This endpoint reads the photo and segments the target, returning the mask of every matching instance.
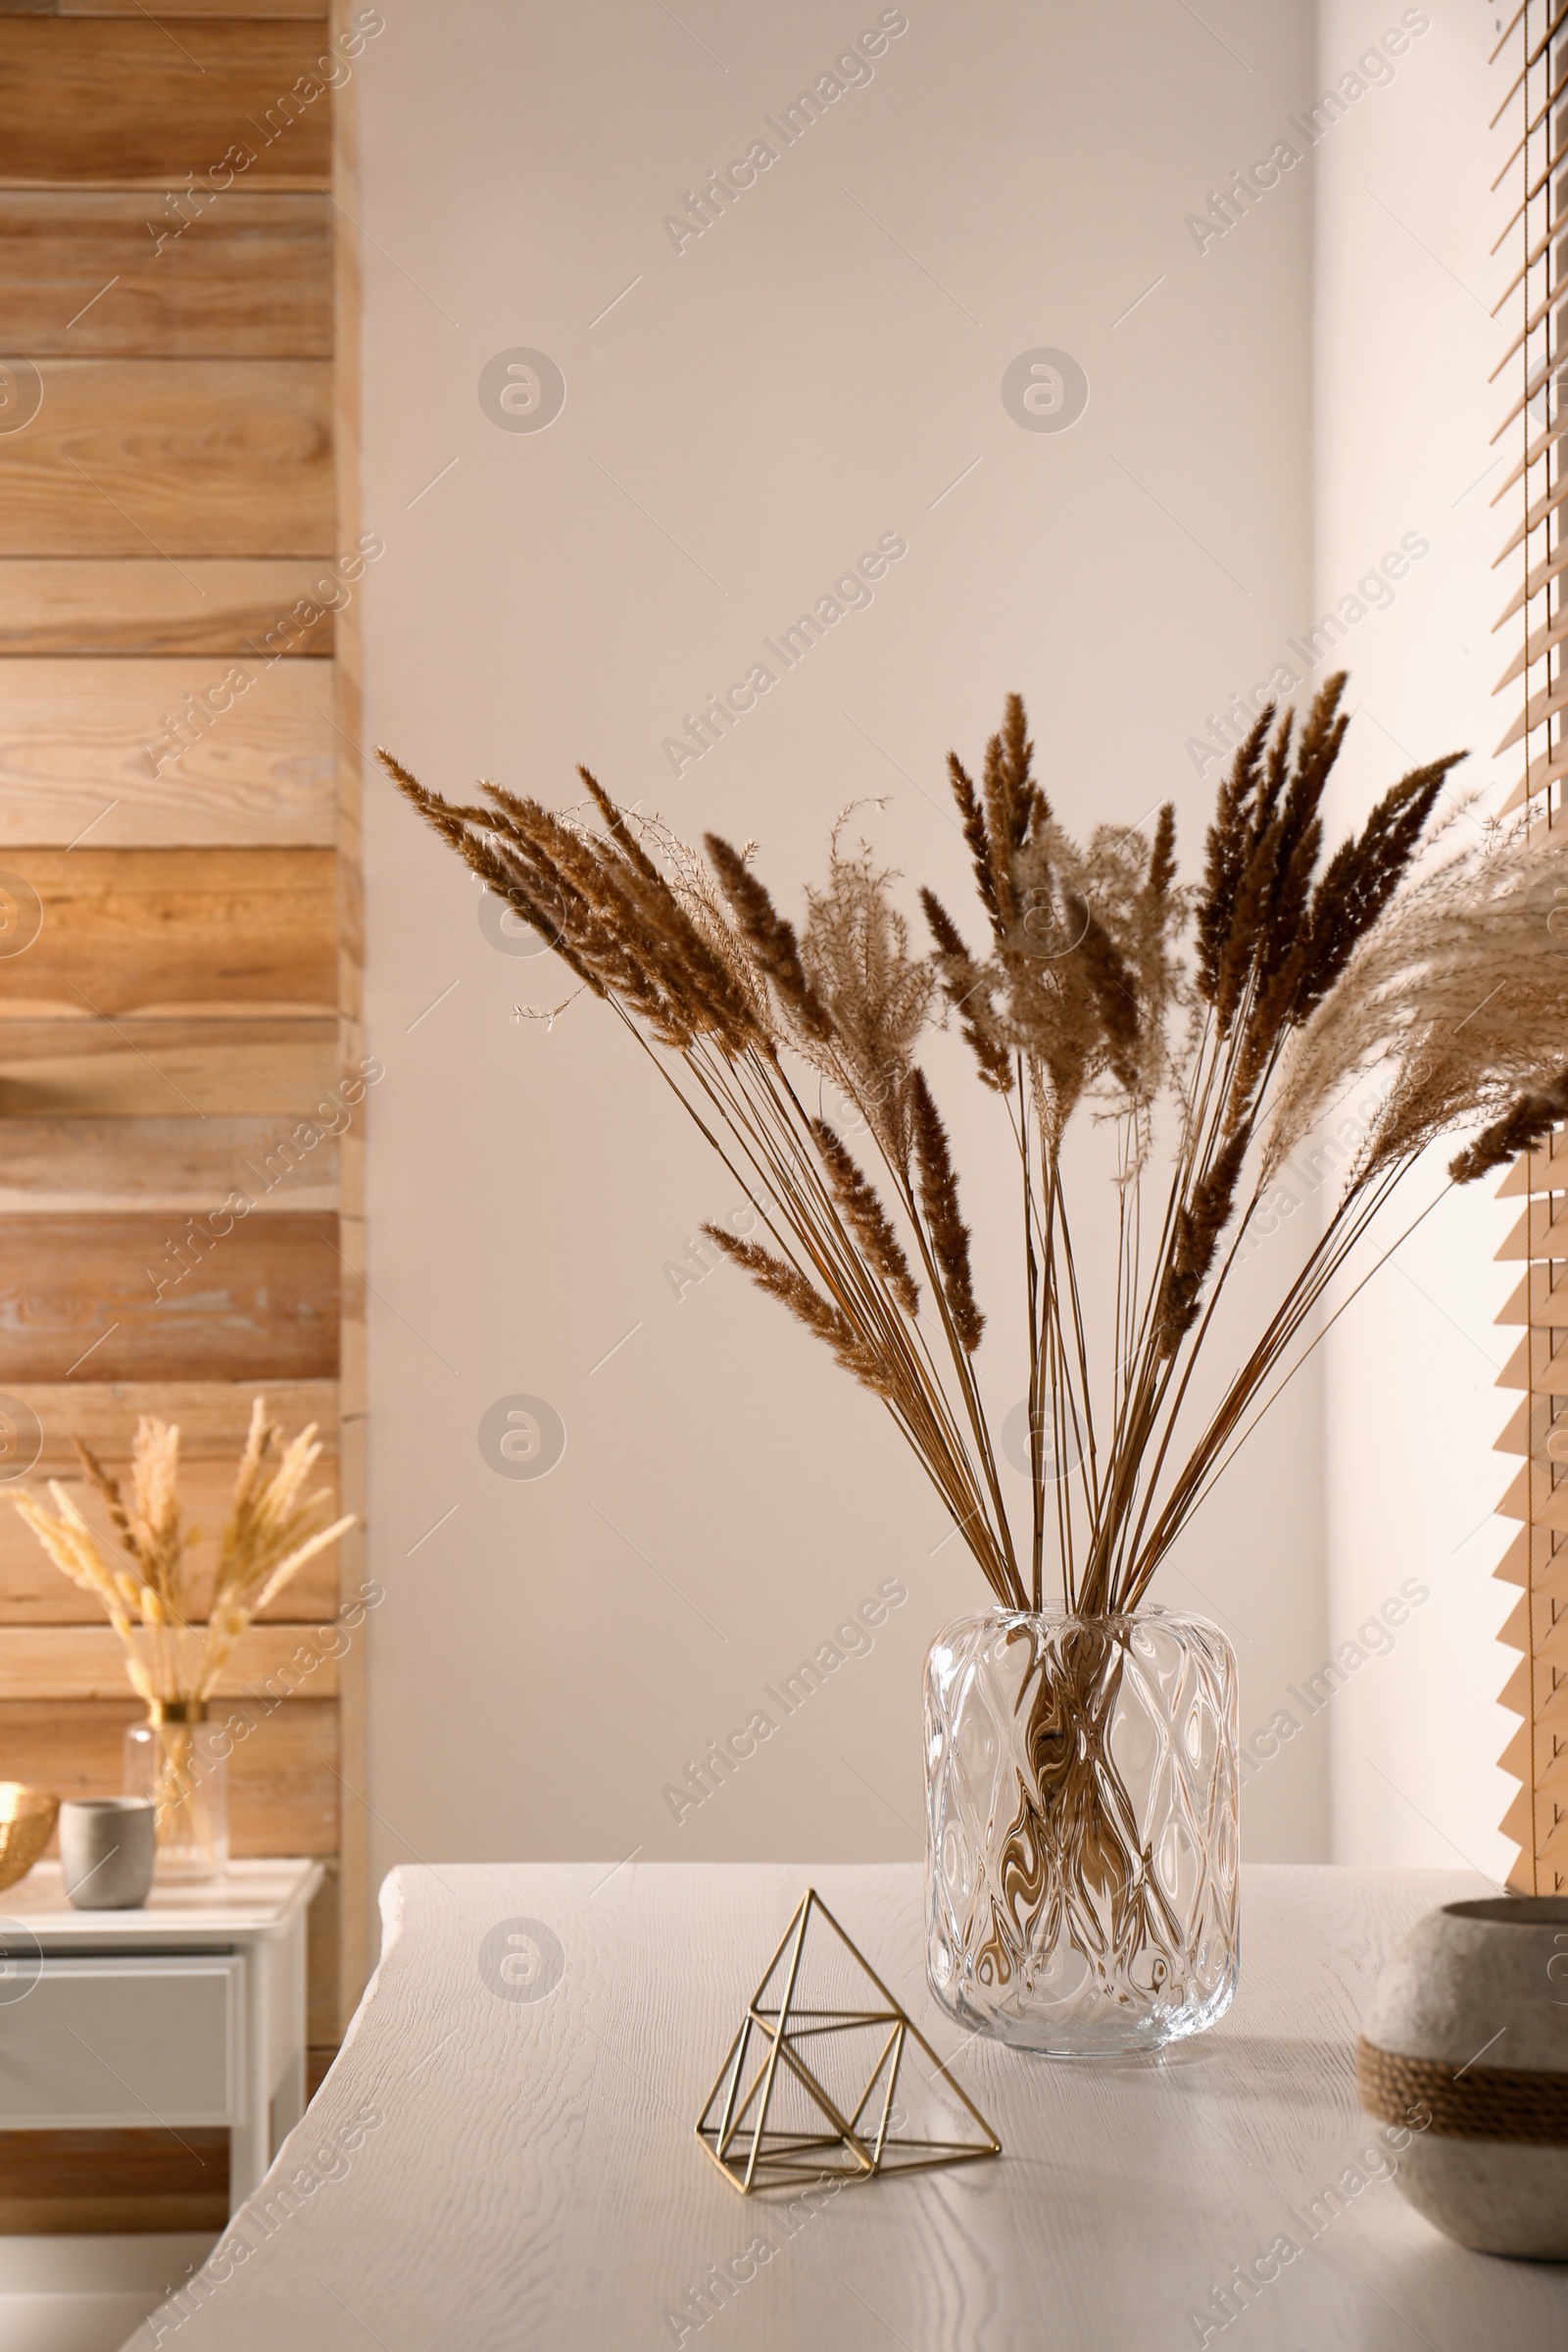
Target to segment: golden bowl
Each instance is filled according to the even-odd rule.
[[[38,1859],[54,1829],[60,1801],[56,1795],[39,1788],[13,1782],[0,1782],[0,1889],[8,1888],[24,1878]]]

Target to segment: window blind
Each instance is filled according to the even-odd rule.
[[[1496,638],[1503,664],[1494,690],[1504,716],[1497,756],[1519,749],[1524,765],[1501,809],[1543,830],[1568,821],[1568,0],[1527,0],[1499,29],[1492,64],[1498,165],[1493,188],[1501,220],[1493,250],[1504,282],[1493,314],[1498,322],[1496,445],[1508,462],[1493,501],[1498,524]],[[1500,1826],[1520,1849],[1507,1883],[1518,1892],[1568,1892],[1568,1127],[1513,1165],[1499,1191],[1521,1202],[1521,1214],[1498,1255],[1521,1263],[1522,1277],[1500,1319],[1524,1333],[1498,1384],[1524,1394],[1497,1446],[1523,1459],[1499,1509],[1519,1525],[1496,1574],[1520,1592],[1500,1639],[1521,1657],[1500,1697],[1521,1722],[1499,1761],[1521,1786]],[[1568,905],[1549,918],[1543,954],[1568,955]]]

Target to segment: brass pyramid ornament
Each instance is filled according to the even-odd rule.
[[[726,2178],[743,2196],[763,2187],[865,2179],[882,2173],[913,2171],[1001,2155],[1000,2140],[815,1891],[808,1888],[763,1975],[696,2127],[697,2136]],[[913,2137],[899,2131],[896,2095],[906,2044],[912,2041],[978,2128],[979,2140]],[[808,1933],[815,1916],[823,1923],[808,1954]]]

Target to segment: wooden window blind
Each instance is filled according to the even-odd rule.
[[[1524,766],[1502,807],[1542,831],[1568,822],[1568,5],[1531,0],[1503,27],[1493,57],[1498,167],[1493,189],[1501,217],[1494,249],[1504,282],[1494,310],[1499,329],[1497,444],[1505,461],[1503,484],[1494,494],[1500,608],[1494,630],[1503,662],[1495,692],[1505,714],[1497,755],[1520,750]],[[1523,1276],[1499,1319],[1524,1333],[1499,1384],[1524,1394],[1497,1446],[1523,1459],[1499,1508],[1520,1526],[1495,1573],[1520,1592],[1500,1638],[1521,1656],[1500,1696],[1521,1723],[1499,1761],[1521,1785],[1501,1826],[1520,1850],[1507,1883],[1519,1892],[1551,1893],[1568,1890],[1568,1127],[1513,1165],[1499,1191],[1522,1205],[1500,1256],[1520,1263]],[[1541,953],[1568,955],[1567,901],[1560,918],[1552,914]]]

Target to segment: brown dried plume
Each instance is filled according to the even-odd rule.
[[[789,1011],[808,1036],[823,1041],[832,1034],[828,1015],[803,970],[795,928],[778,913],[764,885],[751,870],[741,854],[720,836],[710,832],[704,835],[704,845],[738,925]]]
[[[974,1298],[970,1261],[970,1236],[958,1207],[956,1183],[946,1130],[922,1070],[915,1069],[911,1085],[911,1113],[920,1202],[929,1231],[931,1248],[954,1328],[964,1350],[972,1354],[979,1345],[985,1322]]]
[[[1449,1175],[1456,1184],[1470,1184],[1535,1147],[1560,1122],[1568,1118],[1568,1066],[1554,1082],[1544,1090],[1522,1095],[1504,1115],[1482,1130],[1449,1163]]]
[[[917,1313],[919,1294],[898,1236],[879,1198],[835,1131],[821,1118],[813,1118],[810,1126],[837,1200],[869,1264],[879,1273],[905,1310],[911,1315]]]
[[[823,1298],[800,1271],[756,1244],[738,1238],[708,1222],[699,1229],[727,1258],[743,1267],[759,1287],[785,1305],[805,1326],[831,1348],[838,1361],[863,1385],[884,1397],[892,1394],[892,1384],[875,1348],[857,1333],[847,1314]]]

